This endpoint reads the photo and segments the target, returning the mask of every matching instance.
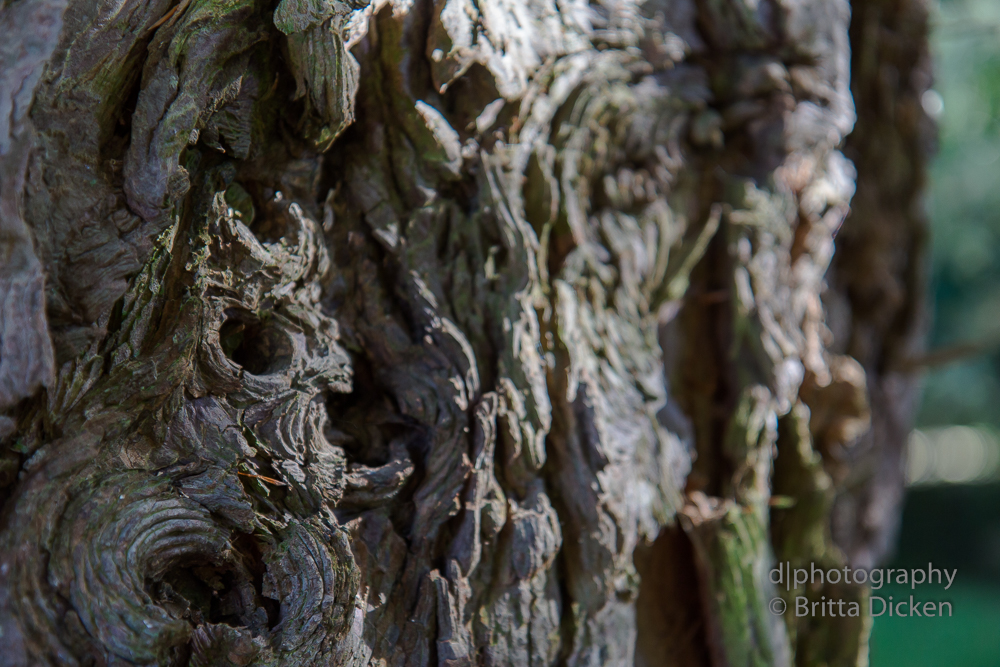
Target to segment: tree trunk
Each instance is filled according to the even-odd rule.
[[[772,563],[871,564],[891,535],[893,504],[880,525],[868,523],[871,490],[899,494],[899,474],[879,488],[866,461],[897,468],[910,397],[891,394],[886,365],[919,326],[921,218],[914,212],[869,252],[886,189],[907,212],[916,211],[924,147],[899,114],[921,123],[919,64],[873,40],[872,31],[902,16],[922,55],[926,17],[919,0],[867,3],[852,29],[862,126],[912,153],[905,185],[883,178],[866,138],[853,144],[866,204],[844,226],[851,235],[826,296],[824,278],[855,187],[855,166],[837,150],[854,124],[847,0],[438,1],[366,0],[8,0],[0,15],[0,665],[857,665],[866,656],[866,592],[854,584],[777,591],[768,580]],[[857,600],[859,617],[802,619],[769,613],[768,602],[778,596]],[[874,408],[893,415],[894,440],[881,449],[871,444],[868,389]],[[882,62],[908,84],[901,105],[886,111],[870,100],[888,92]],[[898,297],[891,315],[865,295],[880,288]],[[893,257],[891,277],[871,272]]]

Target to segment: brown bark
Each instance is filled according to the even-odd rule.
[[[928,48],[929,8],[923,0],[859,3],[852,18],[852,85],[859,118],[844,150],[858,168],[858,185],[851,212],[840,235],[827,298],[831,312],[845,313],[837,320],[833,346],[860,361],[868,378],[873,419],[871,428],[851,450],[834,453],[845,478],[834,512],[834,535],[851,562],[863,568],[882,561],[892,549],[900,513],[904,480],[903,453],[917,406],[919,377],[909,360],[920,356],[928,320],[925,303],[929,234],[923,198],[927,160],[934,149],[935,129],[921,105],[921,96],[930,88],[932,73]]]

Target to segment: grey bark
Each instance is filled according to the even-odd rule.
[[[0,665],[761,665],[862,664],[866,653],[865,618],[804,624],[768,613],[773,559],[844,564],[829,527],[835,496],[850,498],[843,456],[869,429],[868,385],[877,409],[894,407],[878,358],[836,342],[824,311],[825,274],[855,186],[856,170],[839,149],[855,120],[850,87],[849,5],[843,0],[529,2],[266,0],[15,0],[0,9],[0,329]],[[865,600],[862,588],[783,592]],[[859,327],[866,316],[850,293],[842,302]],[[913,304],[920,294],[917,276],[902,288]],[[878,525],[849,545],[884,538]],[[911,336],[915,320],[905,320],[891,335]],[[880,351],[899,345],[879,329]],[[899,196],[912,205],[918,186]],[[901,251],[917,263],[919,246]]]

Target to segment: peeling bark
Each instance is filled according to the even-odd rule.
[[[783,621],[767,612],[773,558],[844,563],[828,526],[835,494],[846,489],[839,452],[864,436],[871,416],[866,389],[883,379],[870,357],[831,343],[823,301],[824,278],[855,187],[855,168],[838,150],[853,124],[847,0],[567,2],[152,0],[18,0],[0,9],[0,26],[19,25],[0,51],[0,190],[0,437],[3,504],[0,534],[0,665],[763,665],[858,664],[865,659],[866,622]]]

